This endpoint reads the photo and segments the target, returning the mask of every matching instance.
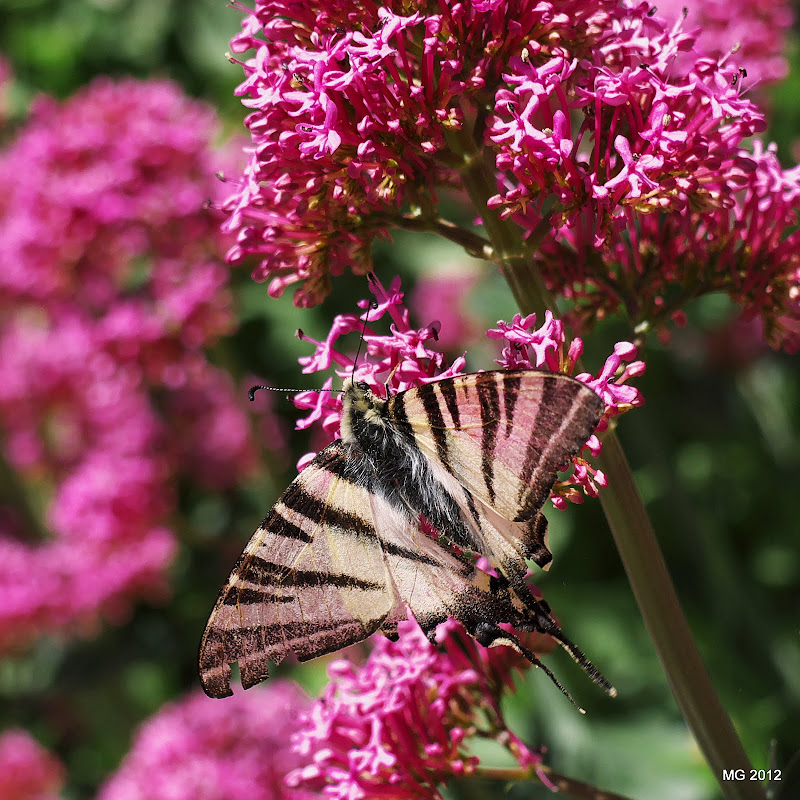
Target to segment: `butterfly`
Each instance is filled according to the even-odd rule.
[[[398,624],[410,612],[432,640],[438,624],[453,616],[484,646],[508,645],[544,671],[569,696],[550,670],[513,634],[499,626],[508,622],[515,630],[545,632],[557,640],[597,683],[613,695],[616,691],[557,626],[545,601],[534,597],[524,579],[529,558],[545,569],[552,558],[546,542],[547,523],[541,512],[560,471],[584,444],[599,422],[604,403],[589,387],[566,375],[534,370],[484,371],[444,379],[381,398],[366,383],[349,379],[344,383],[341,437],[319,453],[282,494],[251,539],[220,592],[202,639],[198,663],[204,692],[213,697],[230,696],[231,663],[238,661],[242,685],[247,688],[269,677],[268,663],[278,663],[292,651],[301,662],[361,641],[376,631],[396,637]],[[493,569],[480,570],[471,554],[485,557]]]

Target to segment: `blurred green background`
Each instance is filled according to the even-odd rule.
[[[752,359],[740,359],[728,327],[736,312],[723,297],[706,297],[688,309],[690,323],[663,346],[653,340],[644,354],[648,372],[637,381],[648,403],[622,420],[619,430],[693,630],[719,692],[756,767],[784,766],[800,748],[800,590],[798,495],[800,491],[800,379],[797,359],[765,350]],[[41,640],[30,653],[0,661],[0,727],[24,726],[63,760],[68,770],[67,798],[89,798],[127,752],[135,727],[169,700],[197,686],[196,648],[218,589],[255,526],[294,473],[293,461],[308,449],[306,435],[291,436],[293,451],[282,470],[266,466],[254,481],[222,496],[186,492],[181,496],[182,548],[172,574],[173,597],[167,606],[140,606],[126,625],[107,628],[91,640]],[[553,769],[646,800],[717,798],[719,793],[677,710],[639,616],[599,504],[590,501],[565,513],[549,512],[555,566],[538,582],[569,634],[620,690],[617,700],[606,699],[561,652],[548,660],[588,714],[580,717],[540,673],[531,672],[505,704],[513,729],[532,745],[546,744]],[[238,30],[241,15],[222,3],[190,0],[4,0],[0,7],[0,50],[15,72],[9,127],[23,120],[29,100],[39,91],[65,98],[98,74],[170,77],[217,108],[228,133],[242,131],[243,110],[231,93],[242,73],[225,59],[229,38]],[[335,313],[349,311],[367,292],[364,280],[346,276],[335,282],[333,295],[312,311],[294,309],[290,296],[275,301],[240,268],[232,274],[241,324],[239,331],[220,346],[238,378],[254,373],[286,386],[317,386],[320,376],[302,376],[295,359],[309,348],[292,337],[298,326],[312,336],[324,335]],[[402,234],[375,252],[378,275],[386,281],[399,272],[408,290],[433,270],[465,263],[459,252],[431,237]],[[785,165],[800,134],[800,61],[794,37],[791,77],[768,93],[770,131]],[[465,306],[486,327],[516,311],[509,293],[492,269],[484,266]],[[588,337],[585,363],[598,370],[615,341],[631,337],[622,325],[609,321]],[[324,659],[304,666],[279,668],[314,693],[325,683]],[[500,788],[464,781],[447,789],[453,797],[487,797]],[[492,353],[484,343],[464,342],[472,368],[491,368]],[[513,787],[511,797],[550,797],[544,788],[530,785]],[[292,426],[293,406],[280,399],[275,410]],[[503,764],[501,753],[490,752],[486,764]]]

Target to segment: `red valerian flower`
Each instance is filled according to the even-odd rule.
[[[298,686],[288,681],[272,680],[267,687],[231,697],[220,703],[198,692],[167,705],[143,724],[122,764],[99,791],[98,800],[227,800],[244,797],[254,800],[311,800],[311,793],[283,786],[283,777],[303,761],[290,747],[290,739],[310,701]]]
[[[339,659],[329,666],[330,684],[309,711],[294,738],[294,749],[307,763],[287,775],[286,784],[342,800],[380,797],[401,800],[430,800],[441,797],[437,787],[452,777],[473,774],[480,760],[468,752],[468,738],[477,732],[506,744],[522,766],[536,768],[543,759],[507,730],[498,704],[502,687],[511,685],[513,672],[528,663],[508,647],[484,648],[466,635],[460,624],[450,619],[436,630],[437,647],[431,643],[413,618],[399,622],[397,642],[377,636],[372,652],[363,667]]]
[[[684,212],[686,208],[720,208],[739,176],[737,157],[742,140],[765,127],[762,114],[742,93],[736,69],[695,55],[685,71],[675,71],[675,55],[691,48],[693,38],[677,26],[669,31],[658,19],[649,16],[647,3],[635,7],[620,4],[606,27],[599,33],[590,56],[580,59],[569,53],[546,54],[530,49],[509,61],[504,87],[498,89],[487,133],[488,145],[496,149],[499,191],[489,204],[531,232],[547,223],[552,242],[578,237],[590,251],[601,251],[607,239],[640,217],[656,212]],[[573,274],[546,273],[556,292],[565,291]]]
[[[4,458],[18,482],[14,505],[0,510],[0,650],[27,643],[37,634],[60,631],[91,633],[102,619],[120,621],[136,599],[164,597],[168,587],[166,573],[177,547],[170,517],[176,509],[175,476],[185,476],[208,487],[225,488],[235,484],[254,467],[255,457],[241,395],[227,374],[209,361],[205,350],[233,328],[234,320],[217,219],[202,206],[219,188],[213,166],[230,157],[209,147],[217,126],[212,109],[188,98],[172,83],[100,79],[61,104],[47,97],[36,100],[31,117],[0,154],[0,409]]]
[[[31,521],[20,518],[13,507],[8,509],[0,538],[0,589],[5,600],[0,606],[0,649],[6,649],[50,630],[91,629],[99,617],[120,618],[133,598],[166,594],[166,569],[177,547],[166,521],[174,500],[168,476],[170,462],[160,444],[163,430],[134,371],[118,365],[97,344],[94,327],[81,318],[65,314],[49,324],[23,317],[3,327],[0,358],[4,379],[0,388],[0,416],[5,436],[5,457],[19,474],[22,504],[28,492],[46,490],[46,518],[37,520],[42,530],[31,529]],[[42,582],[51,588],[42,592]]]
[[[445,357],[436,347],[441,324],[435,321],[422,328],[413,328],[397,276],[386,290],[374,276],[369,285],[377,300],[373,306],[366,299],[358,304],[366,310],[362,315],[349,314],[336,316],[327,339],[319,343],[303,334],[303,339],[316,345],[315,354],[299,359],[305,373],[326,370],[336,365],[336,374],[345,379],[354,374],[357,380],[365,381],[378,393],[403,391],[418,385],[464,373],[466,362],[465,357],[458,357],[448,366]],[[536,329],[536,315],[514,316],[512,323],[498,322],[498,328],[487,331],[487,337],[506,342],[499,363],[505,370],[542,368],[571,375],[584,348],[580,339],[573,340],[565,353],[566,337],[564,324],[547,311],[543,324]],[[605,411],[596,432],[607,429],[609,419],[644,404],[640,391],[626,382],[644,372],[645,364],[636,359],[636,347],[627,341],[617,344],[598,376],[582,373],[574,377],[590,386],[605,402]],[[325,432],[321,445],[328,444],[338,436],[342,403],[329,378],[323,385],[323,391],[300,392],[293,400],[298,408],[311,412],[297,423],[299,430],[319,423]],[[599,488],[606,485],[606,477],[579,455],[573,458],[571,475],[556,484],[550,497],[557,508],[564,508],[566,501],[582,502],[584,494],[595,498]],[[362,329],[366,356],[357,363],[337,346],[339,338]],[[388,314],[392,322],[390,335],[380,335],[374,324]],[[586,448],[596,457],[603,446],[594,434],[586,443]],[[308,453],[297,464],[301,468],[314,459],[315,453]]]
[[[696,48],[704,54],[715,59],[723,58],[729,54],[736,65],[746,68],[748,87],[758,89],[765,85],[785,78],[789,70],[786,56],[787,38],[795,18],[791,3],[787,0],[774,0],[768,3],[752,3],[745,0],[696,0],[689,5],[683,0],[659,0],[656,14],[671,24],[685,15],[687,27],[698,27]]]
[[[374,237],[385,237],[393,218],[405,204],[431,204],[438,186],[456,185],[458,175],[448,164],[448,133],[463,126],[463,102],[483,106],[509,61],[524,45],[569,50],[576,58],[584,56],[615,2],[574,0],[566,4],[525,0],[521,3],[444,3],[406,15],[402,3],[359,7],[355,18],[352,3],[309,3],[296,0],[257,0],[252,9],[239,5],[245,15],[242,32],[231,41],[233,53],[251,53],[242,65],[246,78],[237,90],[250,113],[246,120],[253,142],[247,167],[223,207],[228,213],[227,229],[237,233],[237,243],[227,254],[231,264],[252,256],[259,260],[253,276],[270,282],[270,294],[277,295],[292,283],[303,282],[294,299],[299,306],[315,305],[330,292],[330,277],[349,267],[362,274],[370,269],[369,246]]]
[[[562,282],[577,304],[565,317],[572,325],[585,330],[605,315],[621,310],[642,333],[654,327],[662,337],[669,335],[668,323],[681,320],[684,305],[692,298],[713,291],[724,292],[743,309],[745,317],[761,319],[766,340],[772,347],[794,352],[797,348],[797,271],[800,266],[800,167],[785,169],[779,164],[774,146],[765,147],[756,139],[752,151],[739,151],[732,163],[738,173],[735,189],[718,195],[724,202],[717,208],[688,208],[683,212],[629,216],[629,226],[613,232],[602,248],[602,259],[593,247],[591,225],[575,227],[544,243],[536,258],[548,280]]]
[[[60,762],[26,732],[18,729],[11,729],[0,733],[0,796],[5,800],[60,800],[61,796],[60,791],[64,781],[64,770]]]
[[[751,315],[761,315],[770,344],[792,348],[794,264],[788,256],[796,222],[785,210],[791,201],[792,171],[779,177],[757,143],[753,153],[742,150],[748,137],[765,129],[764,115],[749,98],[743,66],[727,53],[712,53],[681,18],[668,25],[648,3],[616,2],[441,4],[429,10],[389,6],[359,11],[357,27],[347,2],[308,6],[292,0],[259,0],[246,14],[242,33],[233,40],[234,52],[249,54],[239,92],[251,112],[246,121],[253,142],[246,171],[223,206],[238,240],[227,256],[233,264],[255,256],[257,280],[269,279],[272,295],[298,283],[297,305],[315,305],[329,292],[331,276],[370,270],[369,244],[396,226],[437,221],[437,190],[465,186],[465,140],[475,149],[467,160],[487,167],[489,203],[505,224],[519,226],[531,242],[531,256],[551,292],[573,301],[564,318],[576,332],[584,332],[604,316],[624,314],[639,336],[655,328],[663,337],[691,297],[724,290]],[[755,220],[750,202],[755,195],[768,213]],[[755,236],[759,258],[732,264],[750,250]],[[770,22],[779,28],[787,20],[777,12]],[[765,172],[772,173],[771,184],[758,183]]]

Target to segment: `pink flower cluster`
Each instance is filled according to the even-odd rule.
[[[336,316],[327,339],[318,342],[304,335],[304,339],[316,345],[315,354],[299,359],[306,373],[328,370],[335,364],[337,376],[345,379],[354,373],[354,358],[335,348],[340,337],[363,329],[366,354],[355,367],[356,378],[369,384],[382,394],[386,385],[393,392],[403,391],[417,385],[464,373],[465,357],[456,358],[448,367],[442,353],[430,346],[438,339],[441,326],[438,321],[418,329],[412,328],[397,276],[386,290],[374,276],[369,285],[378,302],[371,305],[365,300],[358,304],[367,311],[362,315],[349,314]],[[583,350],[581,339],[573,339],[565,354],[566,336],[564,324],[547,312],[541,328],[535,328],[536,314],[523,318],[516,314],[512,323],[498,322],[498,328],[487,331],[488,338],[503,340],[505,344],[499,363],[505,369],[543,369],[572,375]],[[583,372],[575,377],[590,386],[605,402],[605,411],[596,432],[601,432],[608,427],[608,420],[643,404],[644,400],[639,390],[627,383],[628,379],[641,375],[645,369],[644,361],[636,360],[636,346],[627,342],[619,342],[597,377]],[[296,424],[299,430],[319,424],[324,432],[316,442],[320,449],[338,437],[342,402],[332,387],[332,379],[326,379],[323,391],[303,392],[294,397],[295,406],[310,412]],[[564,508],[566,500],[581,503],[585,494],[595,498],[599,488],[606,485],[606,477],[579,454],[572,461],[572,474],[556,484],[550,498],[557,508]],[[373,325],[387,313],[392,321],[391,335],[378,334]],[[586,447],[596,458],[603,445],[594,434],[586,443]],[[297,467],[303,468],[316,454],[311,452],[302,458]]]
[[[230,42],[233,53],[252,53],[242,64],[246,78],[237,91],[251,112],[246,120],[253,142],[250,159],[234,195],[223,205],[229,216],[227,229],[237,232],[238,240],[227,256],[232,264],[254,255],[259,261],[253,276],[271,280],[270,293],[278,295],[290,284],[304,280],[294,299],[301,306],[317,304],[329,291],[330,275],[340,275],[348,265],[361,274],[369,269],[369,244],[377,236],[383,236],[403,205],[430,206],[436,186],[455,184],[458,175],[447,165],[448,133],[461,128],[467,103],[482,107],[510,59],[529,42],[558,42],[582,56],[607,10],[617,4],[608,0],[557,2],[526,0],[520,3],[442,3],[407,14],[408,7],[398,2],[359,7],[356,20],[350,2],[309,3],[298,0],[256,0],[252,9],[239,5],[245,15],[241,33]]]
[[[13,729],[0,733],[0,796],[5,800],[59,800],[64,778],[64,771],[57,759],[53,756],[25,731]]]
[[[769,345],[795,353],[800,345],[798,304],[800,257],[800,167],[782,169],[773,146],[766,148],[756,139],[752,152],[741,151],[736,157],[742,173],[735,189],[720,195],[725,205],[715,209],[688,208],[682,213],[643,215],[625,229],[614,233],[604,245],[602,264],[585,237],[592,234],[575,228],[559,242],[552,238],[540,251],[539,259],[544,271],[553,281],[566,275],[581,300],[570,316],[573,323],[586,327],[614,307],[621,306],[632,323],[643,325],[643,331],[655,327],[664,338],[669,334],[666,324],[671,320],[682,323],[684,305],[691,298],[712,291],[723,291],[742,307],[746,318],[759,318]]]
[[[470,308],[468,300],[471,292],[479,281],[480,273],[468,269],[454,270],[449,269],[443,272],[421,275],[415,285],[408,304],[418,317],[424,313],[425,317],[438,319],[442,326],[438,332],[438,347],[448,353],[462,352],[474,340],[481,334],[480,321],[474,310]]]
[[[734,66],[695,55],[684,72],[676,70],[676,55],[692,50],[693,36],[682,32],[679,23],[669,30],[642,5],[628,9],[598,37],[590,59],[578,60],[570,54],[533,51],[511,61],[505,78],[508,88],[499,89],[487,136],[499,148],[500,191],[491,203],[530,231],[546,229],[536,259],[551,289],[576,301],[570,321],[586,329],[602,315],[624,311],[634,325],[661,320],[666,287],[676,284],[693,293],[716,290],[680,261],[666,260],[644,231],[694,216],[731,214],[732,197],[747,184],[755,165],[741,150],[743,139],[764,128],[763,116],[743,94],[741,75]],[[627,241],[634,250],[635,269],[624,271],[613,258],[615,245]],[[705,261],[714,263],[713,244],[706,247]],[[726,240],[724,247],[736,246],[737,241]]]
[[[308,762],[287,775],[286,784],[339,800],[381,797],[402,800],[428,800],[441,797],[437,787],[452,777],[472,774],[480,760],[466,753],[465,740],[478,731],[505,744],[523,767],[537,768],[542,759],[508,731],[499,708],[499,695],[503,686],[511,686],[513,668],[521,668],[524,660],[506,647],[483,648],[465,634],[461,625],[451,620],[437,628],[437,647],[431,644],[413,618],[399,623],[397,642],[379,636],[366,663],[361,667],[340,659],[329,666],[330,684],[305,717],[305,723],[294,738],[294,749]]]
[[[743,95],[735,68],[697,57],[687,72],[674,74],[676,54],[691,47],[693,39],[678,28],[668,30],[641,5],[634,9],[621,5],[595,41],[590,58],[581,58],[561,47],[547,51],[530,44],[524,53],[511,59],[504,77],[506,86],[496,91],[494,116],[490,118],[486,137],[495,148],[500,190],[490,203],[531,231],[545,220],[556,235],[577,227],[597,250],[614,230],[631,221],[624,212],[652,213],[685,210],[690,204],[695,207],[718,207],[725,202],[722,191],[740,176],[736,158],[742,139],[765,128],[762,114]]]
[[[301,715],[309,706],[309,700],[299,687],[288,681],[272,680],[267,687],[228,698],[223,702],[211,699],[198,692],[165,707],[143,724],[121,766],[100,789],[98,800],[226,800],[245,797],[251,800],[310,800],[311,794],[283,786],[284,776],[303,762],[291,749],[290,738],[299,725]]]
[[[215,488],[233,485],[253,464],[247,417],[229,376],[209,362],[204,350],[234,325],[217,223],[202,204],[217,188],[209,142],[215,131],[214,114],[169,83],[99,80],[62,105],[46,98],[38,100],[28,123],[0,155],[0,419],[8,470],[17,470],[17,488],[7,496],[13,506],[0,516],[0,649],[44,632],[95,624],[99,614],[119,618],[132,599],[166,592],[165,571],[177,547],[168,520],[175,507],[174,484],[179,475]]]
[[[490,203],[530,231],[544,231],[534,258],[551,290],[575,301],[566,318],[576,330],[587,330],[604,315],[622,313],[642,332],[655,328],[667,336],[667,322],[683,320],[682,308],[693,296],[724,290],[749,316],[760,315],[772,346],[792,345],[782,334],[786,317],[792,318],[790,292],[796,268],[796,170],[782,171],[773,153],[766,154],[757,141],[753,153],[742,150],[743,140],[764,128],[763,114],[745,97],[744,72],[723,57],[718,61],[693,51],[694,35],[682,32],[680,19],[670,30],[643,5],[629,5],[597,38],[590,58],[577,59],[570,53],[529,50],[510,62],[505,87],[498,91],[488,136],[499,149],[500,191]]]
[[[752,3],[745,0],[697,0],[689,5],[683,0],[658,0],[657,15],[672,25],[686,13],[686,25],[692,28],[699,26],[696,48],[703,54],[716,59],[722,59],[732,51],[735,63],[747,70],[747,86],[756,87],[785,78],[788,72],[788,64],[785,56],[787,38],[795,18],[791,3],[786,0],[774,0],[768,3]]]
[[[223,206],[238,240],[227,256],[233,264],[255,257],[255,278],[270,281],[273,295],[298,282],[297,305],[315,305],[329,292],[331,275],[370,269],[369,248],[373,239],[408,223],[404,206],[415,220],[437,220],[437,189],[464,186],[465,147],[472,165],[481,157],[497,184],[488,206],[529,235],[535,260],[550,290],[573,301],[567,320],[582,331],[607,314],[626,314],[633,328],[664,330],[691,297],[725,290],[751,314],[761,314],[772,345],[791,340],[774,331],[795,317],[790,293],[796,264],[786,264],[783,243],[795,230],[783,218],[773,237],[762,236],[771,282],[758,280],[760,264],[752,260],[737,279],[716,267],[734,251],[747,252],[753,231],[736,223],[747,212],[738,200],[753,191],[754,174],[764,166],[742,149],[747,138],[765,129],[763,114],[746,95],[746,59],[720,53],[680,18],[668,25],[648,2],[588,0],[477,4],[445,2],[408,14],[402,3],[364,9],[354,24],[349,3],[304,4],[294,0],[257,0],[231,45],[236,53],[249,53],[239,94],[251,112],[246,120],[253,142],[244,174]],[[685,243],[695,249],[694,267],[662,255],[660,232],[690,220],[694,233],[727,227],[729,236]],[[749,30],[781,32],[789,22],[783,2],[772,11],[751,10],[739,17]],[[710,0],[703,7],[709,20],[722,17]],[[620,246],[630,249],[630,264],[617,258]],[[723,13],[734,17],[738,7],[727,4]],[[767,213],[758,228],[775,224]],[[785,194],[774,182],[768,193]],[[740,292],[737,281],[755,290]]]

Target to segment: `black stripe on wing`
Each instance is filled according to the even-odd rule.
[[[223,605],[243,605],[273,603],[289,603],[295,601],[292,595],[277,593],[266,588],[256,588],[244,586],[233,586],[225,595],[223,599]]]
[[[568,380],[562,376],[555,376],[543,382],[542,397],[527,444],[527,450],[520,474],[523,485],[519,499],[521,506],[516,521],[527,520],[540,511],[557,479],[558,471],[568,459],[577,454],[596,427],[603,410],[603,400],[587,386],[575,380]]]
[[[505,419],[505,430],[504,434],[507,439],[510,435],[513,427],[516,404],[520,393],[521,379],[518,374],[511,373],[502,375],[503,402]]]
[[[288,520],[282,515],[274,511],[269,516],[265,518],[261,525],[261,529],[269,529],[272,534],[289,539],[295,539],[309,544],[312,540],[312,536],[304,530]]]
[[[437,450],[437,454],[441,463],[449,470],[448,445],[447,433],[445,429],[445,422],[437,395],[437,384],[429,384],[418,388],[417,393],[426,415]],[[400,404],[403,405],[403,399],[399,398]],[[403,415],[405,411],[403,406]]]
[[[435,563],[423,553],[411,550],[380,536],[379,532],[373,524],[357,514],[317,499],[304,491],[297,491],[288,499],[286,495],[278,502],[291,510],[313,521],[319,520],[319,524],[324,524],[338,529],[341,533],[351,534],[355,537],[365,537],[377,539],[385,553],[401,557],[407,560],[425,564]],[[270,522],[274,516],[283,521],[278,524],[292,525],[282,518],[280,512],[277,508],[266,522]],[[346,471],[331,469],[336,476]],[[337,463],[329,462],[327,466],[338,467]],[[272,525],[273,532],[277,532],[276,525]],[[303,540],[311,541],[311,536]],[[291,526],[305,534],[301,529]]]
[[[495,500],[494,477],[494,457],[499,418],[499,394],[497,386],[498,372],[487,372],[477,375],[475,383],[479,400],[482,424],[481,465],[482,475],[490,501],[493,505]]]
[[[529,485],[534,472],[541,462],[542,453],[549,442],[552,435],[552,421],[548,412],[552,410],[557,414],[563,414],[565,410],[560,407],[561,403],[557,403],[559,385],[554,380],[545,380],[542,385],[542,399],[528,441],[526,456],[520,471],[520,477],[524,485]]]
[[[247,563],[247,575],[246,582],[272,586],[281,586],[287,583],[297,587],[314,586],[322,584],[339,588],[355,588],[367,590],[379,590],[383,584],[361,578],[356,575],[310,570],[302,570],[269,561],[253,555],[249,559]]]

